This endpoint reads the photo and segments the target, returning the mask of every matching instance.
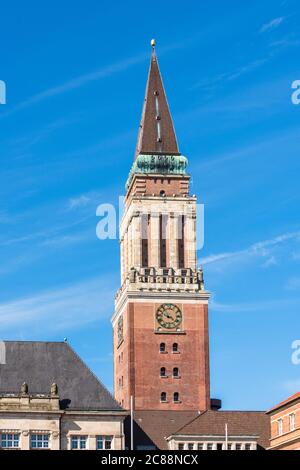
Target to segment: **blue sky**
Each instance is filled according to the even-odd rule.
[[[157,52],[181,150],[189,159],[189,169],[192,174],[192,190],[205,205],[205,246],[198,255],[203,264],[206,286],[212,293],[210,312],[210,337],[212,396],[222,398],[224,409],[266,409],[300,388],[300,367],[291,364],[292,342],[300,337],[300,250],[299,193],[300,107],[291,103],[291,83],[300,78],[300,7],[297,1],[250,2],[232,1],[166,1],[157,6],[150,2],[85,1],[72,3],[53,1],[46,4],[30,0],[23,4],[12,0],[1,6],[1,53],[0,78],[7,84],[7,105],[0,105],[0,319],[1,337],[5,339],[61,340],[65,337],[108,387],[112,389],[112,354],[110,317],[114,307],[114,294],[119,285],[119,241],[99,241],[96,237],[96,206],[104,202],[116,203],[121,194],[132,162],[150,55],[149,40],[156,37]]]

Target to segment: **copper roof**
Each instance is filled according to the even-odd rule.
[[[174,128],[161,76],[155,51],[153,47],[145,95],[144,102],[137,143],[135,157],[139,154],[161,154],[174,155],[179,154],[179,151]]]

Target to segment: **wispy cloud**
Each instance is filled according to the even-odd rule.
[[[274,247],[290,240],[300,240],[300,231],[291,232],[285,233],[271,239],[266,240],[255,243],[244,249],[240,250],[209,255],[201,260],[201,264],[204,265],[215,263],[222,261],[231,261],[239,259],[244,259],[257,256],[262,257],[268,256],[268,265],[275,264],[276,261],[274,257],[270,255],[270,249]]]
[[[145,60],[146,54],[140,54],[111,64],[93,72],[81,75],[59,85],[47,89],[30,97],[16,105],[10,110],[5,113],[0,115],[0,118],[4,117],[45,100],[65,93],[81,87],[91,82],[105,78],[122,71]]]
[[[268,22],[261,26],[260,33],[263,33],[268,32],[275,29],[279,27],[285,19],[285,17],[277,17]]]
[[[291,277],[287,282],[285,287],[286,287],[287,291],[288,290],[300,291],[300,277]]]
[[[292,137],[300,132],[300,127],[293,127],[284,132],[279,135],[272,135],[263,140],[240,147],[236,151],[236,149],[216,155],[209,156],[207,159],[203,159],[199,158],[199,162],[196,167],[196,169],[198,172],[202,171],[208,167],[213,166],[219,165],[224,162],[233,160],[241,158],[249,158],[250,156],[265,152],[275,148],[282,144],[290,142]],[[213,108],[213,113],[221,112],[221,109]]]
[[[273,255],[269,257],[262,265],[262,267],[266,268],[277,265],[277,261],[275,256]]]
[[[241,77],[250,73],[260,68],[272,60],[285,49],[289,47],[299,46],[300,42],[298,38],[288,36],[280,40],[270,42],[264,56],[256,58],[231,70],[218,74],[212,77],[202,79],[194,84],[191,89],[201,88],[205,91],[213,91],[220,88],[220,86],[233,82]]]
[[[233,81],[237,79],[243,75],[251,72],[263,65],[271,58],[266,56],[265,58],[257,59],[228,72],[225,72],[211,78],[202,80],[193,85],[190,89],[201,88],[207,90],[211,90],[215,88],[221,84],[221,83]]]
[[[42,334],[44,329],[44,325],[47,324],[47,333],[62,331],[64,334],[83,325],[102,319],[109,319],[112,311],[114,294],[115,288],[113,279],[108,276],[84,281],[74,285],[45,292],[41,292],[31,297],[26,297],[13,301],[0,304],[0,314],[1,334],[15,328],[23,332],[27,338],[32,332],[35,334]]]
[[[91,200],[91,198],[84,194],[81,195],[75,198],[70,198],[70,200],[68,202],[68,209],[72,210],[75,209],[86,206]]]
[[[255,302],[233,303],[229,304],[217,302],[213,300],[211,301],[210,306],[213,311],[223,313],[246,313],[262,311],[267,312],[274,312],[274,310],[291,308],[292,306],[296,306],[298,309],[300,299],[292,299],[290,298],[284,299],[276,298],[278,299],[264,300]]]
[[[296,261],[300,260],[300,252],[293,252],[292,255],[292,259]]]
[[[56,86],[51,87],[36,94],[21,102],[6,112],[0,115],[1,118],[8,116],[16,112],[41,102],[47,99],[55,97],[79,88],[95,81],[106,78],[126,70],[131,67],[145,61],[149,56],[148,52],[142,54],[138,54],[110,64],[92,72],[78,76]],[[186,40],[179,42],[175,42],[160,49],[160,56],[172,50],[181,48],[190,42],[192,42],[192,38],[187,38]]]
[[[299,391],[300,389],[300,379],[295,379],[293,380],[288,380],[283,383],[283,387],[286,392],[293,394]],[[283,399],[286,399],[288,397],[283,397]]]

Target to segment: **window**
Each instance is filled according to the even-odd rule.
[[[197,448],[199,450],[203,450],[203,443],[198,443]]]
[[[185,260],[184,252],[185,250],[184,244],[185,234],[185,216],[179,216],[178,223],[178,248],[177,246],[179,268],[184,268]]]
[[[194,448],[194,444],[192,443],[188,443],[188,450],[193,450]]]
[[[167,401],[167,397],[166,392],[161,392],[160,400],[161,402],[165,402]]]
[[[178,343],[173,343],[172,350],[173,353],[177,353],[178,351]]]
[[[293,413],[289,415],[289,419],[290,431],[294,431],[295,429],[295,414]]]
[[[13,433],[3,433],[1,434],[0,447],[4,449],[13,448],[18,448],[19,446],[19,434]]]
[[[213,443],[208,443],[207,446],[207,450],[213,450]]]
[[[283,433],[283,421],[280,417],[280,419],[278,419],[278,435],[282,435]]]
[[[241,450],[241,444],[237,443],[235,448],[237,449],[235,450]]]
[[[97,444],[97,450],[108,450],[112,449],[112,442],[113,436],[97,436],[96,440]]]
[[[162,213],[159,217],[159,232],[160,262],[160,267],[162,268],[166,267],[166,248],[167,228],[167,224],[168,216]]]
[[[160,353],[165,353],[166,351],[166,347],[165,343],[160,343]]]
[[[174,392],[173,397],[173,401],[175,402],[179,402],[179,393],[178,392]]]
[[[176,367],[174,367],[173,370],[173,377],[178,378],[179,376],[179,369]]]
[[[232,450],[232,445],[233,444],[229,443],[227,445],[227,450]]]
[[[32,449],[36,449],[49,448],[49,434],[31,434],[31,447]]]
[[[166,368],[165,367],[161,367],[160,372],[160,377],[166,377]]]
[[[219,451],[223,450],[223,446],[222,443],[217,443],[217,450]]]
[[[179,443],[178,446],[178,450],[184,450],[184,443]]]
[[[249,450],[247,451],[251,450],[251,444],[250,443],[246,443],[245,446],[245,450]]]
[[[82,449],[80,450],[86,449],[87,440],[87,436],[71,436],[71,449],[73,450]]]
[[[149,261],[149,253],[148,240],[148,236],[150,228],[150,215],[148,214],[142,214],[141,219],[141,226],[142,244],[141,249],[142,247],[142,267],[148,267]],[[145,270],[145,281],[148,282],[148,277],[150,273],[149,270]]]

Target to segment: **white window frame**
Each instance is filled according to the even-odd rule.
[[[113,450],[113,442],[114,436],[112,435],[97,435],[96,438],[96,449],[100,451],[107,450]],[[98,448],[98,441],[99,441],[102,440],[103,446],[103,448]],[[106,442],[110,442],[110,448],[105,448]]]
[[[1,432],[0,430],[0,449],[19,449],[20,447],[20,433],[16,431],[17,432]],[[5,440],[6,442],[10,442],[10,440],[12,444],[11,446],[7,445],[3,446],[3,441]],[[15,445],[15,437],[17,437],[17,444],[19,445]],[[8,440],[8,436],[12,436],[12,438]],[[3,436],[7,436],[4,440]]]
[[[88,450],[88,437],[85,433],[84,435],[78,434],[72,434],[74,435],[70,435],[70,449],[73,450]],[[80,441],[81,439],[85,439],[85,446],[83,449],[80,445]],[[75,448],[74,449],[72,443],[73,439],[76,439],[77,441],[77,447]],[[79,446],[78,444],[79,442]]]
[[[289,416],[289,429],[290,431],[294,431],[295,429],[295,413],[291,413]]]
[[[38,432],[32,431],[30,434],[30,449],[33,450],[49,449],[51,448],[50,443],[50,432],[47,431],[43,432]],[[37,445],[35,447],[33,444],[33,437],[36,436],[36,440],[35,440]],[[39,441],[41,444],[41,446],[38,445]],[[46,441],[48,445],[46,447]],[[47,439],[44,438],[47,436]],[[41,437],[41,439],[38,438]]]
[[[281,418],[280,417],[277,421],[277,425],[278,427],[277,432],[278,430],[278,436],[284,435],[283,434],[283,419]]]

